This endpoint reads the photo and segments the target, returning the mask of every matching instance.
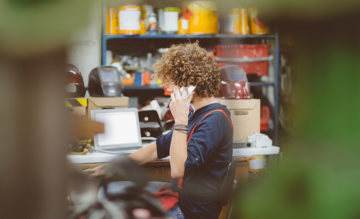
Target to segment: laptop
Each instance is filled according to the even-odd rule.
[[[104,123],[104,127],[105,131],[104,133],[94,135],[94,142],[95,150],[101,152],[115,153],[126,154],[131,153],[142,147],[142,142],[140,128],[139,123],[138,110],[135,108],[126,108],[122,109],[111,109],[91,110],[91,118],[96,121]]]

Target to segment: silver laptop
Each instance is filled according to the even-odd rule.
[[[133,151],[142,147],[141,133],[139,124],[138,111],[136,108],[126,108],[122,109],[113,109],[91,110],[91,118],[96,121],[103,123],[105,127],[105,132],[101,134],[94,135],[94,142],[95,150],[106,152],[106,151],[121,152],[125,153]]]

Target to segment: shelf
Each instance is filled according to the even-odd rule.
[[[163,90],[163,87],[158,85],[142,86],[138,85],[136,86],[124,86],[123,89],[124,91],[135,90]]]
[[[218,62],[235,63],[243,63],[256,62],[265,61],[269,61],[273,60],[273,56],[271,55],[268,57],[251,58],[225,58],[215,57],[215,61]]]
[[[139,86],[124,86],[123,89],[124,91],[135,90],[163,90],[163,87],[158,85],[143,86],[137,85]],[[273,86],[276,84],[272,82],[250,82],[250,86],[256,87],[267,86]]]
[[[103,35],[103,36],[105,40],[114,39],[221,39],[225,38],[234,39],[274,39],[276,35],[268,34],[263,35],[257,34],[249,34],[245,35],[235,34],[203,34],[199,35],[193,34],[182,35],[174,34],[157,34],[135,35],[111,35],[105,34],[107,35]]]
[[[273,82],[250,82],[250,86],[255,87],[259,87],[266,86],[264,87],[269,86],[275,86],[275,83]]]

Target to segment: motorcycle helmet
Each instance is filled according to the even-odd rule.
[[[72,64],[69,64],[66,66],[67,82],[66,88],[67,96],[73,98],[80,97],[84,97],[86,92],[86,90],[84,84],[83,78],[80,71],[79,70],[76,66]]]

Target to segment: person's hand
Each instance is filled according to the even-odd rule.
[[[89,169],[85,169],[84,172],[89,175],[93,177],[99,177],[104,176],[106,175],[105,171],[103,167],[103,165],[99,166],[98,166],[94,168]]]
[[[173,91],[171,95],[171,101],[169,105],[169,107],[173,116],[175,120],[175,124],[188,124],[189,107],[193,96],[193,91],[189,96],[187,89],[184,89],[184,90],[181,95],[180,92],[178,88],[174,88]]]

